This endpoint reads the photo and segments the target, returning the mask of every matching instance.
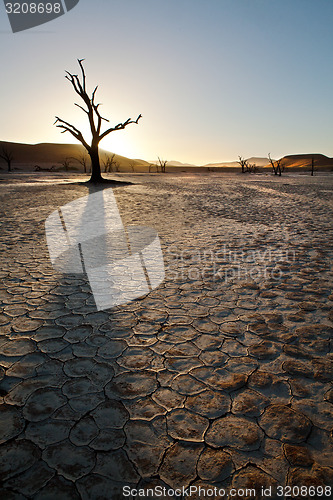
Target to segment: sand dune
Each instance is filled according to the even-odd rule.
[[[333,170],[333,158],[331,158],[321,154],[299,154],[297,155],[288,155],[284,156],[281,160],[281,166],[283,166],[288,170],[311,170],[312,158],[314,159],[314,165],[315,169],[320,170]],[[271,169],[270,162],[264,167]]]
[[[43,168],[50,168],[53,164],[57,169],[61,169],[63,160],[67,158],[71,159],[71,166],[83,171],[83,167],[74,159],[81,156],[85,151],[84,147],[79,144],[65,144],[43,143],[33,145],[29,144],[16,143],[12,142],[0,141],[0,149],[4,147],[11,151],[14,157],[13,164],[13,169],[33,170],[37,164]],[[133,163],[135,170],[140,169],[148,169],[148,163],[142,160],[134,160],[115,154],[115,161],[119,163],[121,170],[132,171],[131,163]],[[113,153],[100,148],[100,157],[102,161],[108,155],[112,155]],[[6,162],[0,161],[0,168],[6,169]]]
[[[239,168],[239,164],[238,161],[232,161],[234,162],[230,162],[210,163],[205,165],[205,167],[213,168],[224,167],[234,167]],[[247,159],[247,160],[249,164],[255,164],[259,167],[266,166],[269,161],[267,157],[251,157]]]
[[[4,147],[11,151],[14,158],[12,166],[12,170],[21,170],[25,171],[34,170],[36,165],[46,169],[54,166],[56,170],[63,170],[64,168],[62,163],[66,158],[70,159],[70,170],[82,171],[84,167],[75,159],[81,156],[85,150],[81,144],[58,144],[52,143],[28,144],[0,141],[0,149]],[[299,154],[283,156],[281,163],[287,171],[309,171],[311,167],[312,158],[314,158],[314,166],[316,171],[329,171],[333,170],[333,159],[321,154]],[[240,172],[240,167],[238,161],[230,162],[211,163],[200,166],[176,161],[170,161],[167,165],[167,172]],[[139,159],[132,159],[116,154],[114,159],[119,165],[119,171],[128,172],[148,172],[150,164],[158,162],[149,162]],[[258,172],[265,172],[273,170],[267,157],[252,157],[247,159],[249,164],[256,164],[258,168]],[[103,161],[108,155],[112,155],[113,153],[100,148],[101,165],[103,170]],[[5,161],[0,161],[0,169],[5,170],[7,169]],[[152,171],[156,171],[155,167]]]

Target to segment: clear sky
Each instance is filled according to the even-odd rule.
[[[69,82],[64,78],[64,69],[78,73],[77,58],[84,58],[88,84],[91,90],[98,84],[97,100],[103,103],[101,111],[114,125],[140,113],[144,116],[139,124],[111,134],[101,142],[101,147],[128,157],[154,160],[159,156],[165,159],[199,164],[236,160],[238,156],[266,156],[269,151],[275,159],[286,154],[307,153],[322,153],[333,157],[333,29],[333,0],[80,0],[79,4],[67,14],[37,28],[12,34],[3,2],[0,3],[1,84],[0,139],[27,143],[50,142],[76,142],[70,134],[62,134],[53,124],[55,114],[85,130],[85,114],[72,104],[78,102]]]

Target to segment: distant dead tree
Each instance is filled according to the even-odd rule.
[[[238,162],[240,165],[242,170],[240,171],[243,173],[247,172],[249,170],[247,160],[242,158],[241,156],[238,156],[239,159]]]
[[[284,170],[284,165],[281,165],[282,159],[282,158],[278,160],[276,160],[276,169],[279,176],[281,176],[281,175]]]
[[[158,166],[156,164],[152,163],[153,164],[149,164],[148,170],[149,168],[149,174],[155,167],[157,173],[158,171]]]
[[[70,158],[66,158],[60,161],[61,165],[65,168],[66,171],[68,171],[70,167]]]
[[[162,173],[165,173],[166,169],[167,161],[159,159],[161,158],[159,157],[158,156],[158,160],[160,168]]]
[[[248,170],[249,172],[254,173],[257,171],[257,167],[256,163],[252,163],[254,164],[247,164]]]
[[[281,176],[282,170],[283,169],[284,171],[284,167],[281,166],[281,164],[282,158],[278,160],[272,160],[270,154],[271,153],[268,153],[268,157],[270,162],[272,166],[274,175],[278,175]]]
[[[314,157],[312,157],[311,160],[311,176],[315,175],[314,174]]]
[[[90,97],[86,89],[86,76],[82,62],[85,59],[77,59],[82,73],[81,79],[76,75],[72,74],[67,71],[65,78],[69,80],[75,91],[83,101],[86,108],[76,103],[74,104],[78,107],[86,114],[89,122],[92,137],[90,145],[84,138],[82,132],[73,125],[56,116],[56,120],[54,124],[58,127],[63,129],[62,133],[68,132],[76,138],[86,148],[91,160],[91,182],[103,182],[104,180],[101,175],[101,170],[99,154],[99,144],[102,139],[112,132],[124,129],[130,124],[137,124],[142,116],[140,113],[136,120],[129,118],[123,122],[119,123],[115,126],[109,128],[103,132],[101,130],[103,121],[109,122],[109,120],[101,116],[99,109],[100,104],[95,104],[95,97],[98,86],[96,86]]]
[[[76,157],[72,157],[72,159],[76,160],[82,166],[85,174],[86,172],[87,174],[88,156],[84,151],[82,154]]]
[[[4,160],[7,164],[8,170],[9,173],[11,170],[11,164],[14,159],[13,153],[9,149],[4,146],[1,149],[0,154],[0,158]]]
[[[129,166],[132,172],[136,171],[135,170],[135,163],[134,161],[130,161],[129,164]]]
[[[113,170],[113,168],[116,163],[115,158],[115,154],[111,154],[113,155],[106,155],[104,161],[103,159],[104,171],[105,173],[114,171]]]
[[[270,162],[273,169],[274,176],[275,175],[277,175],[277,172],[275,167],[274,160],[271,159],[270,153],[268,153],[268,157]]]

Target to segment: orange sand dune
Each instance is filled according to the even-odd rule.
[[[314,169],[319,170],[328,171],[333,170],[333,158],[331,158],[321,154],[300,154],[296,155],[288,155],[284,156],[281,160],[281,165],[287,170],[303,170],[311,170],[312,157],[314,161]],[[272,169],[270,162],[263,168],[268,169],[266,168]]]
[[[37,165],[43,168],[50,168],[53,164],[57,169],[61,169],[63,160],[69,159],[70,163],[70,167],[82,172],[83,168],[75,158],[79,158],[85,151],[84,147],[79,144],[64,144],[44,143],[32,145],[28,144],[0,141],[0,150],[4,147],[13,154],[12,168],[21,170],[34,170],[35,166]],[[142,160],[133,160],[116,154],[114,160],[119,163],[119,171],[132,170],[132,164],[136,170],[147,170],[149,164]],[[113,153],[100,148],[100,157],[103,171],[103,161],[107,155],[111,156]],[[0,168],[6,169],[6,163],[0,159]],[[91,163],[88,160],[88,165]]]

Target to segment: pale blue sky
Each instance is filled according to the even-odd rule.
[[[299,153],[320,153],[333,156],[332,126],[333,44],[333,0],[80,0],[79,4],[67,14],[38,28],[15,34],[11,33],[4,6],[0,3],[1,83],[0,139],[27,143],[50,142],[75,142],[70,134],[62,134],[52,124],[56,114],[81,128],[86,116],[72,104],[76,98],[69,83],[64,77],[64,69],[77,73],[77,58],[84,58],[89,88],[99,84],[97,99],[103,103],[102,112],[114,124],[142,113],[143,117],[139,124],[112,134],[101,142],[101,147],[129,157],[153,160],[158,156],[168,159],[200,164],[235,160],[239,156],[266,156],[269,151],[273,157]]]

